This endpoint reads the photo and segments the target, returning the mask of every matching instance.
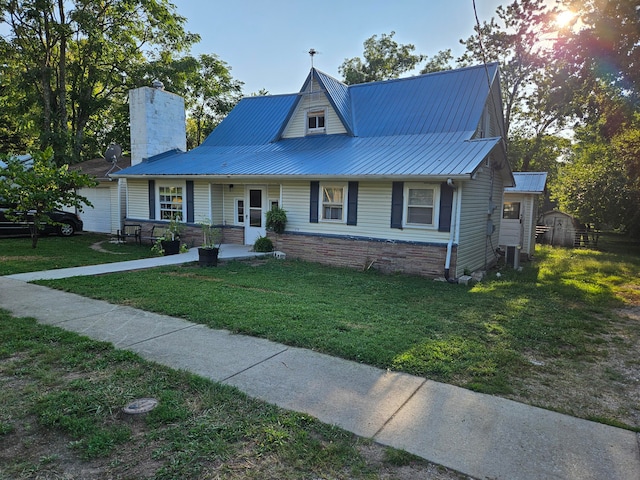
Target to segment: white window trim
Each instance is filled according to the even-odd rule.
[[[322,134],[327,132],[328,112],[327,107],[316,107],[307,109],[304,116],[305,120],[305,131],[306,135]],[[323,112],[324,118],[324,127],[318,128],[309,129],[309,115],[317,112]]]
[[[163,221],[169,221],[162,218],[161,204],[160,197],[160,189],[163,187],[167,188],[176,187],[182,189],[182,205],[181,218],[181,222],[186,222],[186,205],[187,201],[186,196],[186,182],[182,181],[171,182],[169,181],[164,181],[162,182],[157,182],[155,187],[156,189],[156,205],[157,219]]]
[[[245,198],[243,197],[235,197],[234,200],[234,224],[240,226],[244,226],[245,222],[244,221],[244,215],[246,211],[246,205],[243,204],[243,210],[244,208],[242,219],[240,222],[239,217],[239,209],[238,202],[240,201],[245,202]]]
[[[404,199],[403,203],[403,228],[433,230],[438,228],[439,221],[440,187],[438,184],[424,183],[410,183],[405,182],[403,195]],[[428,225],[424,224],[408,223],[409,193],[410,189],[433,189],[433,209],[432,224]]]
[[[348,184],[345,182],[328,182],[320,184],[319,193],[319,207],[318,218],[319,222],[346,224],[347,218],[348,194]],[[342,219],[324,219],[324,209],[323,194],[325,188],[342,188],[343,192],[342,213]]]

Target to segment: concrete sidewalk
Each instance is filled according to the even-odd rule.
[[[57,269],[37,272],[30,272],[5,276],[8,278],[27,282],[39,280],[69,278],[75,276],[88,276],[108,273],[137,270],[167,265],[175,265],[199,261],[197,248],[191,248],[188,252],[174,255],[154,257],[142,259],[88,266]],[[221,244],[219,254],[219,261],[228,260],[272,256],[273,252],[267,253],[252,252],[252,245]]]
[[[16,316],[34,317],[43,324],[54,325],[137,353],[145,358],[173,368],[183,369],[213,380],[235,386],[250,395],[285,408],[306,413],[383,444],[403,449],[431,461],[480,479],[526,480],[568,479],[640,480],[640,453],[636,433],[576,418],[400,373],[386,371],[302,349],[289,347],[266,340],[214,330],[179,319],[94,300],[0,276],[0,306]]]

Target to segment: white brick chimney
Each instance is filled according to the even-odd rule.
[[[152,156],[176,149],[186,151],[186,118],[184,100],[181,96],[164,91],[162,83],[154,80],[153,87],[142,87],[129,91],[130,128],[131,150],[131,164],[135,165]]]

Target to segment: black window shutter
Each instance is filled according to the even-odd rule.
[[[189,224],[194,222],[194,182],[191,180],[186,180],[186,205],[187,209],[186,220]]]
[[[155,211],[156,204],[155,199],[155,180],[149,180],[148,183],[149,210],[149,219],[155,220],[156,216]]]
[[[445,182],[442,181],[440,191],[440,201],[439,224],[438,230],[442,232],[448,232],[451,228],[453,200],[453,193],[454,189]]]
[[[358,198],[358,194],[359,182],[353,181],[348,183],[348,194],[347,217],[347,225],[357,225],[357,216]]]
[[[391,228],[395,228],[402,229],[403,203],[404,182],[393,182],[392,187],[392,194],[391,217]]]
[[[310,223],[318,223],[319,199],[319,181],[310,181],[310,215],[309,219]]]

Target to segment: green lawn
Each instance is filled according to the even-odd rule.
[[[58,328],[40,325],[33,320],[13,318],[0,311],[0,479],[71,478],[93,479],[116,478],[192,479],[209,478],[298,479],[302,478],[371,479],[380,478],[380,473],[410,465],[418,471],[439,470],[446,479],[463,478],[457,474],[433,465],[405,453],[375,445],[340,429],[323,424],[306,415],[289,412],[250,398],[233,388],[147,362],[132,353],[114,349],[110,344],[91,340]],[[159,400],[158,406],[145,416],[134,420],[120,411],[136,398],[153,397]],[[374,458],[366,452],[377,451]]]
[[[103,234],[81,233],[71,237],[47,236],[39,239],[36,250],[32,248],[30,238],[22,237],[0,238],[0,275],[8,275],[18,273],[114,262],[144,258],[152,256],[151,248],[148,244],[140,246],[131,242],[127,244],[113,244],[109,242],[111,236]]]
[[[248,334],[446,382],[638,431],[640,427],[640,392],[636,381],[640,362],[640,244],[609,235],[600,240],[600,250],[538,248],[536,258],[519,273],[507,268],[492,271],[486,280],[471,287],[436,282],[424,278],[331,268],[297,261],[261,260],[223,263],[216,268],[200,268],[195,265],[41,282],[45,285]],[[452,480],[460,477],[455,473],[420,461],[402,452],[383,448],[299,414],[287,412],[250,399],[233,389],[147,362],[133,354],[27,319],[16,319],[0,311],[0,478],[65,478],[78,472],[95,471],[93,478],[206,478],[215,474],[225,478],[336,478],[343,479],[399,478],[404,465],[428,478]],[[29,239],[0,239],[3,274],[116,259],[114,253],[94,253],[90,246],[107,238],[83,234],[72,239],[48,238],[35,252],[28,248]],[[123,418],[120,408],[133,398],[154,395],[164,406],[137,423]],[[101,245],[129,258],[148,255],[148,247]]]
[[[183,318],[210,326],[266,338],[289,345],[306,348],[384,368],[402,371],[488,393],[498,394],[526,400],[526,383],[531,376],[540,374],[539,362],[555,366],[562,362],[569,368],[580,368],[605,358],[612,353],[605,337],[620,328],[620,318],[612,313],[612,309],[624,306],[625,297],[637,301],[640,284],[640,258],[636,244],[615,251],[576,250],[539,247],[536,260],[520,272],[504,268],[498,277],[494,270],[484,282],[471,287],[441,283],[424,278],[340,269],[294,261],[234,262],[208,269],[191,265],[101,276],[39,282],[44,284],[96,298]],[[638,325],[626,322],[616,348],[629,347],[627,339],[638,335]],[[573,407],[536,400],[534,395],[533,403],[571,412]],[[615,419],[616,415],[593,412],[588,415]],[[610,250],[620,244],[610,243]]]

